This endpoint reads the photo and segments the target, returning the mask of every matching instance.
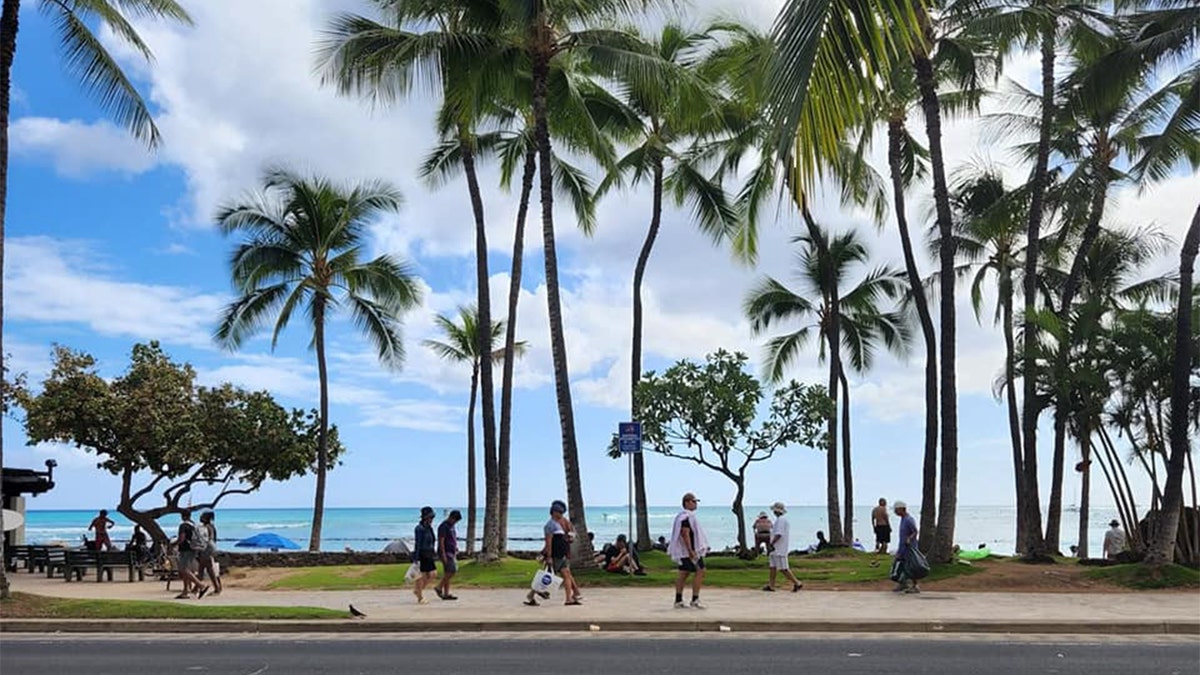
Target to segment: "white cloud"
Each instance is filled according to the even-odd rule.
[[[84,468],[95,469],[98,463],[98,456],[83,449],[69,444],[54,442],[47,442],[34,445],[30,448],[34,454],[46,459],[54,459],[63,469]]]
[[[462,407],[425,400],[400,399],[381,402],[364,406],[365,417],[361,426],[370,427],[386,427],[445,433],[461,433],[464,426],[465,415]]]
[[[38,117],[24,117],[12,122],[9,131],[14,156],[49,164],[61,175],[76,178],[84,177],[103,171],[112,171],[129,175],[136,175],[154,168],[157,162],[155,156],[124,130],[107,121],[87,122],[76,120],[62,120]]]
[[[179,287],[122,280],[99,260],[100,256],[87,242],[57,240],[49,237],[17,237],[6,242],[8,264],[5,270],[6,311],[9,319],[69,325],[81,325],[101,335],[160,340],[194,346],[210,346],[213,321],[225,302],[224,298]]]

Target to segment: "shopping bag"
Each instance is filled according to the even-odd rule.
[[[418,562],[412,562],[410,565],[405,575],[405,582],[414,582],[420,575],[420,570]]]
[[[930,565],[925,557],[916,546],[911,546],[905,556],[905,573],[907,577],[916,580],[922,579],[928,575],[930,571]]]
[[[531,589],[536,592],[541,593],[555,591],[562,583],[563,579],[548,569],[539,569],[535,573],[531,582]]]

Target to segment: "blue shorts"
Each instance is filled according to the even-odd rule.
[[[443,568],[443,573],[446,574],[457,573],[458,569],[456,555],[452,554],[442,558]]]

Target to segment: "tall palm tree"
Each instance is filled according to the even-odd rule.
[[[636,388],[642,373],[643,306],[642,287],[647,266],[661,226],[664,193],[670,194],[677,205],[690,204],[697,226],[718,243],[734,229],[738,218],[721,185],[704,174],[693,147],[701,138],[721,133],[718,99],[694,77],[689,81],[670,81],[666,87],[652,86],[640,79],[622,83],[629,107],[640,117],[639,128],[628,152],[621,157],[600,187],[600,195],[615,186],[650,184],[652,203],[649,225],[634,268],[632,290],[631,391],[631,420],[637,416]],[[647,42],[652,52],[665,62],[676,64],[684,74],[696,70],[700,63],[700,49],[712,39],[708,32],[687,30],[681,25],[669,23]],[[651,545],[646,498],[643,453],[634,453],[633,465],[636,517],[636,546],[647,551]],[[700,88],[700,95],[687,95],[680,90]]]
[[[885,266],[872,270],[855,287],[837,292],[840,302],[835,308],[830,282],[841,287],[851,267],[868,263],[869,253],[856,232],[852,231],[831,237],[823,231],[828,249],[821,248],[806,234],[795,239],[802,247],[797,257],[798,292],[769,277],[752,290],[745,302],[745,312],[755,333],[766,332],[774,324],[784,321],[800,321],[805,323],[793,332],[770,339],[766,346],[764,368],[770,381],[779,381],[815,333],[819,341],[819,360],[829,364],[829,382],[843,385],[841,399],[844,435],[848,435],[849,396],[839,355],[844,352],[852,368],[859,373],[869,370],[880,344],[899,355],[906,352],[913,337],[902,312],[882,311],[881,300],[901,298],[907,285],[904,273]],[[853,542],[851,502],[847,502],[847,530],[842,527],[837,497],[838,455],[832,451],[827,454],[827,487],[831,542],[837,544]],[[846,489],[852,500],[852,481],[847,450],[843,467]],[[843,436],[843,451],[848,447],[848,438]],[[835,324],[841,329],[839,333],[832,332]],[[809,297],[821,299],[818,304]]]
[[[479,380],[480,362],[485,358],[478,350],[478,314],[474,306],[459,306],[457,322],[453,318],[440,314],[435,317],[435,323],[446,337],[443,341],[428,339],[421,343],[446,361],[471,364],[471,374],[467,423],[467,511],[466,551],[468,555],[474,554],[477,508],[475,441],[475,413]],[[506,330],[504,321],[494,321],[488,339],[491,348],[486,357],[497,363],[505,358],[505,352],[496,346],[497,341]],[[527,344],[522,341],[515,344],[514,354],[520,357],[526,350]]]
[[[649,0],[499,0],[509,27],[531,67],[532,110],[538,159],[544,259],[551,341],[567,494],[572,519],[578,530],[587,531],[562,315],[554,218],[554,177],[551,169],[552,141],[549,124],[548,89],[553,63],[569,54],[582,59],[597,76],[666,81],[664,74],[669,71],[632,33],[599,26],[650,4]],[[586,537],[577,537],[572,552],[572,563],[582,567],[594,566],[591,544]]]
[[[49,16],[57,31],[68,69],[114,118],[151,149],[156,148],[161,138],[146,101],[99,38],[95,29],[100,26],[110,29],[117,40],[129,47],[147,62],[153,62],[153,55],[127,17],[163,20],[191,25],[191,16],[174,0],[77,0],[71,3],[52,0],[36,0],[39,8]],[[11,73],[16,53],[21,0],[3,0],[0,16],[0,354],[3,354],[3,283],[9,144],[8,136],[11,98]],[[9,599],[9,586],[5,570],[0,569],[0,599]],[[0,438],[0,465],[3,465],[3,442]],[[3,541],[0,539],[0,558],[3,558]],[[0,529],[4,518],[0,514]]]
[[[362,261],[368,224],[381,214],[398,211],[403,200],[397,189],[378,180],[345,187],[320,177],[306,177],[278,167],[265,172],[262,188],[222,207],[215,217],[225,235],[242,234],[247,238],[235,248],[230,260],[232,280],[240,296],[224,310],[213,338],[223,347],[234,351],[268,322],[273,322],[272,349],[298,307],[307,314],[317,361],[320,391],[318,451],[314,507],[309,550],[320,551],[329,449],[329,409],[326,331],[331,316],[340,309],[347,312],[359,330],[373,343],[384,366],[399,369],[405,356],[400,327],[403,313],[421,304],[421,293],[416,278],[404,264],[388,254]]]
[[[487,235],[483,201],[476,170],[477,128],[489,99],[506,86],[505,70],[511,73],[513,50],[505,51],[497,38],[500,16],[494,0],[455,0],[438,3],[427,0],[374,0],[385,22],[353,14],[335,16],[319,52],[324,76],[344,93],[362,94],[385,100],[404,96],[418,80],[435,83],[443,100],[439,128],[455,142],[467,185],[475,226],[477,305],[481,325],[491,325]],[[485,520],[484,551],[495,557],[500,546],[498,473],[495,403],[492,362],[485,358],[480,367],[485,469],[489,486]],[[479,332],[479,353],[488,351],[486,331]]]

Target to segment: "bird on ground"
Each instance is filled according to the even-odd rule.
[[[352,616],[356,618],[365,618],[368,616],[356,608],[351,604],[349,606],[349,610]]]

